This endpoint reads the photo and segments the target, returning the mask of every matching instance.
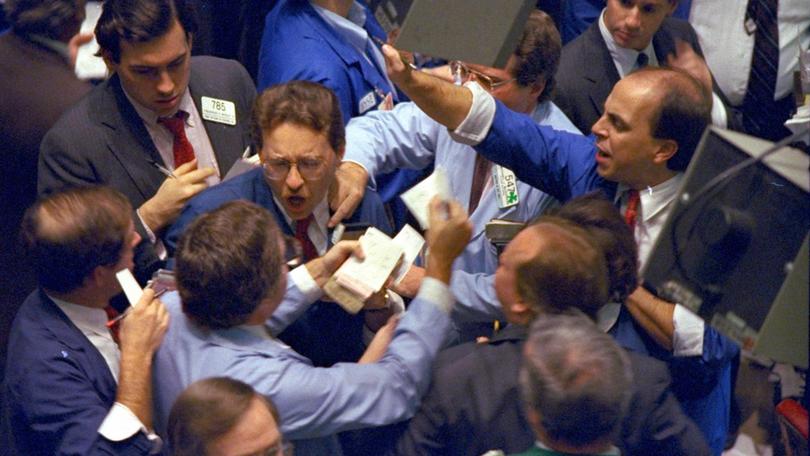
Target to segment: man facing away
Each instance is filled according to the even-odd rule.
[[[169,315],[152,290],[146,289],[138,303],[120,320],[117,343],[108,327],[106,309],[112,296],[121,292],[115,273],[133,267],[133,249],[140,240],[131,220],[131,206],[123,195],[107,187],[87,187],[58,193],[40,201],[26,212],[21,232],[38,275],[41,287],[31,294],[20,309],[11,330],[6,382],[4,392],[16,447],[24,455],[99,454],[144,455],[160,452],[160,441],[152,431],[152,414],[150,374],[153,356],[168,326]]]
[[[285,254],[277,222],[267,210],[247,201],[233,201],[201,216],[188,227],[179,244],[175,263],[179,294],[169,294],[164,300],[174,321],[156,358],[154,377],[158,429],[165,421],[172,403],[185,387],[204,377],[225,375],[245,382],[275,403],[282,417],[281,432],[295,442],[297,454],[341,454],[334,433],[402,421],[411,416],[428,385],[430,366],[447,332],[453,299],[448,289],[452,262],[469,240],[470,225],[458,203],[443,203],[436,199],[432,202],[428,242],[431,252],[422,289],[398,323],[392,320],[378,332],[358,363],[340,363],[328,368],[315,368],[310,361],[274,337],[322,295],[321,286],[359,245],[357,241],[341,241],[325,254],[288,273],[282,259]]]

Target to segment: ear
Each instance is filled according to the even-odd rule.
[[[678,6],[679,1],[677,0],[673,0],[672,2],[671,0],[671,5],[670,7],[667,15],[670,16],[672,15],[677,8]]]
[[[189,50],[191,50],[193,46],[193,34],[189,33],[187,33],[187,38],[188,46]]]
[[[342,146],[337,150],[335,152],[338,159],[338,162],[342,161],[343,158],[345,153],[345,144]]]
[[[546,85],[546,81],[538,79],[538,80],[534,82],[531,86],[530,96],[534,99],[537,99],[542,93],[545,89]]]
[[[115,63],[109,51],[102,50],[101,56],[108,70],[108,73],[112,74],[112,73],[116,72],[118,65],[119,64]]]
[[[659,141],[658,148],[653,157],[653,160],[656,165],[665,165],[667,161],[673,157],[677,153],[678,147],[677,142],[671,139],[664,139]]]
[[[514,302],[509,305],[510,312],[515,318],[519,324],[528,325],[534,320],[536,313],[532,306],[526,304],[523,300],[519,298]]]

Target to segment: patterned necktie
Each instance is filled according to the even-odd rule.
[[[479,203],[491,169],[492,162],[491,162],[480,154],[476,154],[472,184],[468,209],[468,214],[472,214],[477,207]]]
[[[761,137],[767,137],[767,131],[773,128],[774,122],[777,126],[787,119],[778,120],[772,118],[778,115],[772,107],[774,103],[774,95],[776,86],[779,57],[779,37],[777,23],[777,16],[778,0],[748,0],[745,25],[747,31],[754,29],[754,47],[747,89],[743,104],[743,111],[746,130],[751,133]]]
[[[193,148],[186,135],[185,128],[185,124],[188,114],[184,111],[178,111],[173,117],[159,118],[157,122],[162,125],[170,131],[174,137],[173,144],[173,156],[175,169],[183,164],[193,160],[195,156]]]
[[[295,237],[301,244],[303,253],[304,261],[307,262],[319,256],[317,251],[308,234],[308,228],[314,217],[310,213],[309,217],[295,221]]]
[[[625,217],[625,221],[629,227],[633,230],[635,229],[638,212],[640,205],[640,195],[638,191],[639,190],[631,189],[627,193],[627,203],[624,216]]]

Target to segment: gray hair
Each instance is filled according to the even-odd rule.
[[[632,373],[627,356],[608,334],[601,332],[584,314],[575,313],[541,316],[532,325],[529,338],[524,348],[523,364],[520,374],[520,389],[526,408],[538,412],[542,429],[552,441],[577,447],[604,442],[613,442],[617,437],[630,400],[632,381]]]

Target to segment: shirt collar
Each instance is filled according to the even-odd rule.
[[[601,34],[621,79],[636,68],[635,67],[638,56],[641,52],[632,49],[621,47],[614,41],[613,37],[607,28],[604,18],[606,8],[601,12],[598,23]],[[654,52],[651,40],[647,47],[643,51],[649,58],[648,64],[651,65],[657,63]]]
[[[366,54],[366,46],[368,38],[368,33],[363,27],[366,21],[366,11],[360,4],[355,1],[351,6],[347,18],[341,16],[312,2],[311,5],[315,10],[328,24],[334,28],[337,33],[345,39],[362,54]]]
[[[76,327],[84,333],[91,332],[101,335],[107,335],[109,331],[106,326],[107,320],[107,314],[103,309],[95,308],[72,303],[58,299],[50,295],[47,295],[65,314]]]
[[[683,177],[683,173],[679,173],[667,180],[653,187],[648,187],[639,191],[642,221],[646,222],[655,216],[667,207],[675,197],[680,188]],[[620,199],[630,189],[624,185],[620,185],[617,195]]]
[[[151,127],[157,126],[158,115],[155,112],[139,103],[129,95],[122,83],[121,87],[125,95],[137,113],[144,123]],[[178,111],[181,110],[190,114],[194,108],[193,101],[187,87],[182,96],[178,105]],[[190,127],[195,127],[191,114],[186,117],[186,124]]]
[[[598,454],[598,456],[621,456],[621,451],[615,446],[611,445],[607,450]],[[538,448],[550,451],[556,452],[556,451],[540,442],[541,441],[536,440],[534,445]]]

